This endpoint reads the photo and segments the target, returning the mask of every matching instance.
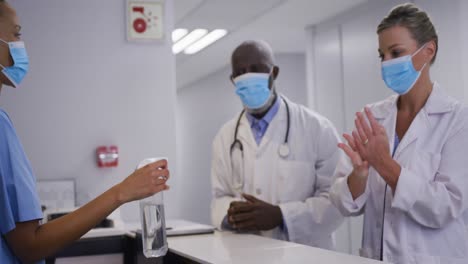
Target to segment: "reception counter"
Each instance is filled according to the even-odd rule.
[[[128,230],[93,231],[60,252],[52,258],[48,259],[46,263],[54,263],[54,258],[112,254],[122,254],[122,263],[128,264],[167,263],[218,263],[222,264],[237,263],[247,264],[252,263],[319,263],[336,264],[340,263],[355,264],[369,264],[382,262],[307,246],[248,234],[239,234],[228,232],[215,232],[211,234],[180,236],[168,237],[169,252],[164,258],[156,259],[147,259],[142,255],[141,237],[138,233]]]
[[[196,263],[220,263],[224,264],[233,263],[241,263],[245,264],[254,263],[316,263],[339,264],[343,263],[352,264],[362,264],[383,263],[378,261],[363,258],[359,257],[311,247],[293,243],[266,238],[254,235],[238,234],[223,232],[216,232],[213,234],[182,237],[172,237],[168,239],[170,251],[177,256],[181,256]]]

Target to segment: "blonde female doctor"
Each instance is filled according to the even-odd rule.
[[[352,135],[344,135],[348,144],[339,144],[349,158],[339,163],[336,173],[338,177],[331,191],[331,199],[344,215],[355,215],[364,214],[364,228],[361,255],[394,263],[468,263],[468,236],[463,219],[468,207],[468,158],[466,154],[468,147],[468,110],[454,99],[446,95],[441,87],[430,79],[429,68],[436,58],[438,47],[438,37],[431,21],[426,13],[412,4],[396,6],[378,27],[379,53],[382,60],[382,76],[385,84],[398,94],[385,100],[366,107],[364,113],[356,113],[355,128]]]

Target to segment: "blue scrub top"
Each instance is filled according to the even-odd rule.
[[[43,219],[40,203],[36,189],[35,177],[33,173],[28,159],[25,154],[12,123],[6,112],[0,109],[0,232],[1,236],[0,243],[0,263],[21,263],[7,245],[4,235],[12,230],[16,227],[16,222],[22,222],[39,219]],[[45,263],[43,261],[38,263]]]

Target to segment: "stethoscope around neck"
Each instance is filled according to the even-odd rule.
[[[288,143],[289,134],[290,126],[290,115],[289,106],[285,99],[282,96],[281,98],[285,104],[287,115],[287,126],[284,141],[280,146],[278,150],[279,157],[286,158],[289,156],[290,151]],[[230,151],[232,154],[233,149],[237,146],[238,146],[242,153],[243,151],[243,145],[241,141],[237,138],[239,128],[241,119],[245,112],[245,108],[239,116],[236,124],[234,136],[234,140],[230,147]]]
[[[235,167],[239,168],[237,177],[240,183],[234,188],[238,190],[237,191],[241,192],[243,188],[243,164],[237,164],[238,166],[233,165],[233,153],[235,149],[240,149],[240,158],[243,162],[243,145],[241,141],[237,137],[241,119],[245,112],[245,108],[240,114],[237,120],[234,136],[234,140],[230,147],[230,151],[231,165],[233,172]],[[285,104],[287,115],[287,124],[286,131],[283,143],[279,146],[278,153],[281,158],[285,159],[290,155],[290,150],[288,142],[290,126],[290,113],[289,106],[286,100],[282,96],[281,98]]]

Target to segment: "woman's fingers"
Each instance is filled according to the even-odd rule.
[[[353,165],[356,166],[361,166],[362,164],[362,160],[359,154],[351,149],[351,147],[343,143],[339,143],[341,144],[338,144],[338,147],[342,149],[350,159]]]
[[[167,181],[170,177],[170,172],[167,165],[168,165],[166,160],[162,160],[157,162],[147,165],[142,168],[138,169],[119,184],[118,184],[116,189],[119,193],[119,197],[123,202],[127,202],[140,199],[145,198],[159,192],[170,189],[168,185],[167,186]]]
[[[150,164],[142,168],[136,176],[135,180],[140,182],[136,185],[140,185],[142,187],[137,188],[136,186],[134,187],[138,189],[141,188],[144,195],[143,189],[147,186],[146,190],[150,193],[146,193],[145,196],[152,195],[159,192],[170,189],[167,183],[170,177],[170,172],[168,168],[166,160],[162,160]]]
[[[343,134],[343,137],[347,140],[348,144],[353,150],[353,151],[357,151],[356,149],[356,145],[354,140],[352,136],[347,134]]]
[[[377,121],[368,107],[365,107],[365,112],[368,119],[370,123],[374,134],[379,132],[382,130],[378,128],[382,127],[381,126]]]
[[[166,184],[167,180],[166,178],[160,177],[153,177],[152,182],[155,185],[161,185]]]
[[[156,169],[158,170],[154,170],[151,172],[151,176],[152,176],[158,179],[158,180],[162,180],[167,181],[170,177],[170,171],[167,169]]]
[[[365,132],[363,128],[362,129],[361,121],[360,123],[358,116],[355,120],[355,127],[360,139],[363,144],[368,140],[368,137]]]
[[[351,134],[353,137],[353,139],[355,143],[356,147],[361,144],[362,144],[363,140],[357,132],[356,130],[353,130]]]
[[[352,133],[354,141],[355,141],[356,148],[357,152],[362,153],[362,152],[364,149],[363,142],[361,138],[357,132],[355,131],[352,132]]]
[[[358,114],[358,118],[361,128],[365,134],[367,139],[369,139],[373,134],[373,132],[367,121],[366,121],[363,113],[359,112]]]

